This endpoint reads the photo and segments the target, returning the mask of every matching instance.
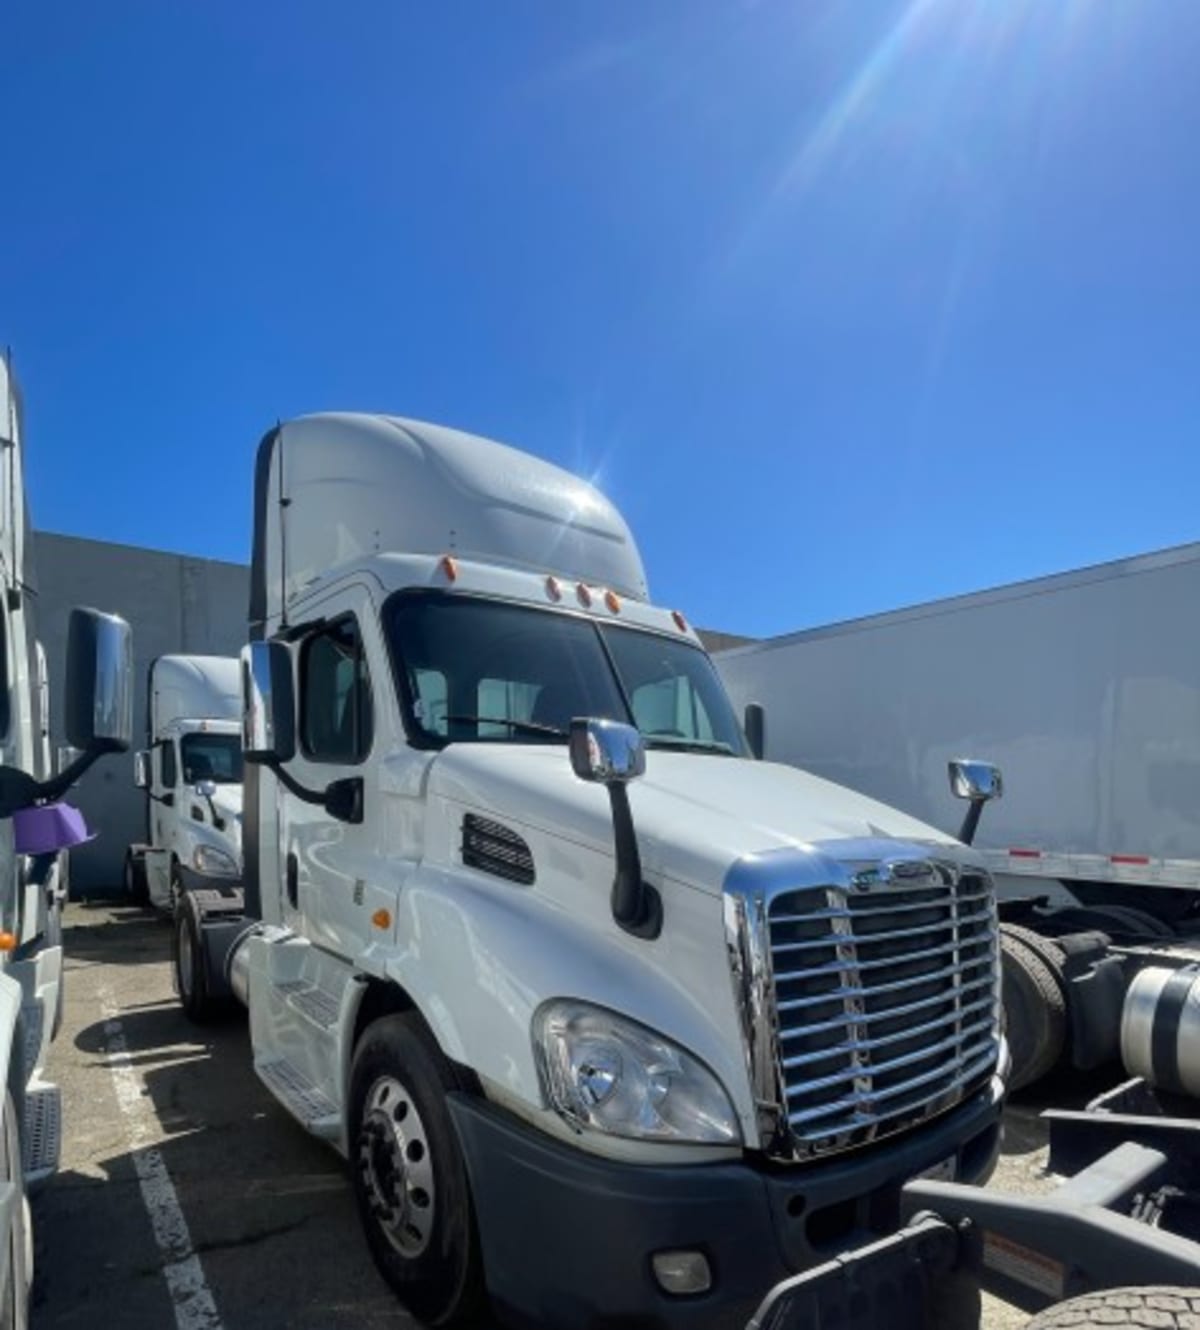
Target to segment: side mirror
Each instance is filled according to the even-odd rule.
[[[139,750],[134,755],[134,786],[139,789],[148,789],[151,785],[151,773],[150,754],[148,750]]]
[[[91,754],[126,751],[131,743],[133,694],[132,635],[128,623],[122,618],[90,609],[72,609],[69,622],[66,673],[65,731],[71,746]]]
[[[217,787],[216,782],[210,779],[201,779],[196,784],[195,789],[197,794],[206,799],[210,800],[217,794]]]
[[[645,742],[640,732],[634,727],[620,722],[604,719],[576,719],[571,722],[569,741],[570,758],[574,773],[580,780],[608,785],[622,785],[645,774]]]
[[[611,895],[612,917],[621,928],[638,938],[653,939],[660,934],[664,917],[660,893],[643,881],[638,844],[628,797],[627,783],[645,773],[646,749],[643,737],[635,727],[609,719],[572,719],[569,734],[569,752],[573,771],[581,780],[604,785],[608,791],[613,822],[615,849],[615,872]]]
[[[948,772],[952,792],[955,798],[984,802],[1001,797],[1003,792],[1003,783],[1000,769],[993,764],[980,761],[958,759],[949,761]]]
[[[296,750],[294,695],[292,667],[290,653],[285,643],[256,641],[247,645],[241,653],[243,700],[242,746],[245,761],[273,765],[289,762]]]
[[[957,759],[949,761],[948,772],[952,794],[957,798],[969,800],[970,804],[959,832],[959,839],[965,844],[971,844],[975,837],[984,803],[1003,796],[1003,783],[1000,769],[992,763],[966,759]]]
[[[761,704],[752,702],[746,705],[744,716],[744,729],[747,741],[753,756],[756,760],[763,760],[765,753],[765,711]]]

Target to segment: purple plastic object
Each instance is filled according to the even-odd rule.
[[[18,810],[13,816],[15,852],[33,855],[54,853],[94,839],[94,834],[89,832],[82,813],[70,804],[58,802]]]

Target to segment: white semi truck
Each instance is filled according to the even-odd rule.
[[[66,890],[66,850],[87,835],[81,815],[58,800],[100,755],[128,748],[131,729],[132,685],[130,632],[124,620],[92,610],[74,610],[69,623],[64,726],[74,756],[57,775],[51,772],[48,716],[50,681],[45,652],[36,638],[36,583],[24,482],[21,401],[9,358],[0,358],[0,1066],[5,1080],[0,1091],[0,1328],[26,1326],[33,1251],[27,1193],[58,1169],[62,1096],[44,1072],[46,1052],[57,1029],[62,998],[63,962],[60,913]]]
[[[242,757],[240,732],[241,698],[238,660],[231,657],[172,654],[158,657],[150,664],[147,687],[147,747],[135,755],[135,784],[147,792],[147,842],[129,846],[125,863],[125,887],[129,895],[173,916],[182,885],[228,893],[241,885]]]
[[[924,1171],[974,1181],[988,1176],[997,1153],[1004,1053],[998,1025],[998,958],[992,883],[980,857],[942,832],[817,777],[755,760],[711,663],[683,615],[652,605],[638,551],[620,513],[591,486],[527,454],[449,429],[380,415],[324,414],[287,422],[264,437],[257,458],[249,645],[245,651],[244,901],[185,889],[176,916],[176,979],[185,1010],[203,1019],[232,992],[248,1008],[255,1071],[296,1119],[347,1157],[367,1241],[381,1271],[408,1309],[427,1325],[468,1326],[489,1300],[505,1320],[572,1330],[593,1325],[742,1327],[771,1283],[895,1222],[901,1184]]]
[[[1005,771],[1005,795],[984,817],[977,843],[997,883],[1003,927],[1014,1086],[1031,1081],[1065,1057],[1078,1068],[1096,1065],[1118,1054],[1121,994],[1143,961],[1194,961],[1200,930],[1200,543],[764,641],[720,653],[715,660],[734,701],[764,705],[769,755],[889,803],[937,826],[957,824],[943,781],[948,758],[982,751]]]

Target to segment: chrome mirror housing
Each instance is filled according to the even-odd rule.
[[[134,755],[134,786],[139,789],[147,789],[151,786],[150,754],[148,750],[139,750]]]
[[[1003,781],[999,767],[991,763],[967,759],[957,759],[949,761],[948,770],[951,789],[954,797],[975,802],[986,802],[1003,796]]]
[[[132,735],[133,686],[131,628],[122,617],[90,609],[77,608],[72,610],[69,621],[66,675],[67,683],[65,723],[67,741],[75,748],[90,753],[120,752],[129,748]]]
[[[244,647],[241,654],[243,694],[242,744],[245,760],[268,764],[289,762],[295,753],[295,719],[291,659],[286,645],[279,642],[255,641]]]
[[[607,719],[584,718],[571,720],[569,746],[572,768],[576,776],[582,780],[611,786],[625,784],[645,773],[645,742],[639,730],[630,725]]]

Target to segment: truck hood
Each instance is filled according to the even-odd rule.
[[[950,835],[860,794],[790,766],[721,756],[648,751],[645,776],[628,787],[644,868],[718,894],[730,865],[749,854],[831,840],[869,837],[957,844]],[[612,825],[607,791],[574,777],[565,748],[461,744],[445,749],[432,764],[430,791],[499,820],[535,828],[547,835],[608,853],[612,852]]]
[[[226,824],[224,832],[214,834],[224,836],[236,848],[240,848],[241,840],[243,801],[243,788],[241,784],[219,784],[213,798],[213,803]],[[207,812],[207,803],[203,804]]]

